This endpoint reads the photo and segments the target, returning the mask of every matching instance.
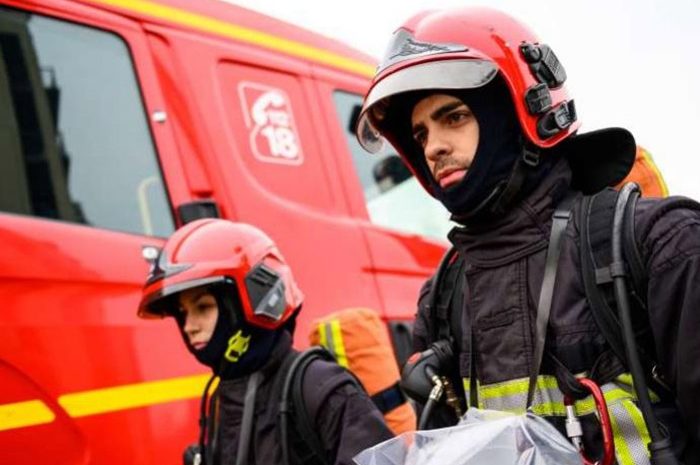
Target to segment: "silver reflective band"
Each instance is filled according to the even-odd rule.
[[[373,118],[379,121],[384,117],[385,113],[378,107],[375,111],[375,106],[392,104],[390,99],[401,93],[419,90],[433,89],[437,90],[441,89],[448,90],[478,88],[487,84],[496,76],[498,69],[494,63],[486,60],[478,59],[444,59],[416,65],[398,71],[377,82],[365,99],[364,107],[358,123],[357,136],[359,142],[369,153],[375,153],[381,150],[381,133],[374,125]]]

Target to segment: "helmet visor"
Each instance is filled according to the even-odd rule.
[[[426,62],[402,69],[389,75],[377,82],[367,95],[357,126],[356,135],[363,148],[371,153],[378,153],[383,148],[383,138],[380,128],[392,99],[402,93],[420,90],[435,89],[450,90],[476,88],[484,86],[496,76],[498,69],[493,62],[481,59],[452,59]]]
[[[400,62],[427,56],[446,53],[461,52],[465,52],[469,49],[462,44],[422,42],[416,39],[410,31],[400,27],[393,35],[382,60],[376,72],[378,74],[393,65]]]
[[[176,295],[185,290],[201,286],[224,282],[226,278],[222,276],[216,276],[191,280],[163,287],[157,291],[145,297],[140,304],[138,312],[138,316],[144,318],[161,318],[170,315],[175,315],[177,308],[172,305],[176,305],[172,298]]]

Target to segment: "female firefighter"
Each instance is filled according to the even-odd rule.
[[[290,463],[351,464],[354,454],[391,436],[380,413],[353,377],[336,364],[325,360],[313,359],[303,371],[296,362],[300,354],[292,348],[292,336],[303,298],[283,257],[271,239],[256,227],[223,220],[206,219],[192,222],[175,232],[166,243],[152,268],[144,288],[138,315],[145,318],[174,317],[187,348],[199,362],[209,367],[220,380],[209,404],[209,418],[203,422],[197,459],[207,464],[257,464]],[[284,393],[288,401],[285,408],[279,407]],[[292,368],[300,374],[295,378],[287,376]],[[205,388],[203,411],[207,405]]]

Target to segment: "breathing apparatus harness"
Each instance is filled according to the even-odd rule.
[[[199,433],[198,441],[197,445],[193,445],[186,448],[184,455],[184,463],[187,465],[211,465],[208,459],[212,457],[207,455],[207,446],[206,441],[209,424],[209,417],[207,414],[207,408],[210,398],[210,390],[213,383],[218,376],[215,372],[209,379],[206,384],[203,391],[200,402]],[[257,388],[261,379],[261,372],[255,371],[250,376],[247,385],[245,397],[241,431],[236,458],[236,465],[245,465],[248,461],[251,428],[253,417]],[[225,357],[221,363],[221,369],[227,362]]]
[[[640,195],[638,185],[629,182],[620,190],[615,202],[612,226],[612,262],[609,268],[614,288],[614,299],[618,310],[620,334],[624,347],[624,354],[615,352],[628,367],[631,374],[640,409],[651,438],[648,448],[652,465],[682,465],[673,453],[671,441],[660,428],[651,403],[645,371],[642,363],[632,322],[627,284],[628,269],[623,251],[627,252],[625,241],[634,240],[634,214],[636,202]],[[401,385],[410,396],[419,400],[427,398],[419,423],[419,429],[426,427],[435,405],[442,396],[449,379],[443,374],[454,365],[454,355],[455,339],[446,325],[452,326],[452,331],[461,331],[460,326],[455,327],[455,317],[451,314],[449,318],[433,318],[438,326],[437,330],[438,340],[432,343],[427,350],[410,357],[403,369]],[[535,347],[532,370],[530,374],[526,408],[531,411],[539,372],[544,354],[546,335],[563,233],[568,225],[574,197],[570,192],[554,211],[543,280],[537,310]],[[580,452],[585,465],[612,465],[615,460],[614,440],[607,406],[602,390],[596,382],[588,378],[574,378],[571,374],[566,381],[567,385],[579,395],[590,394],[593,398],[601,425],[604,455],[602,461],[594,462],[584,454],[582,438],[583,432],[573,406],[574,400],[571,395],[565,395],[564,400],[567,416],[565,421],[567,436]],[[454,246],[446,253],[441,261],[430,289],[427,301],[433,317],[438,309],[438,298],[451,265],[455,264],[456,250]],[[476,407],[478,403],[477,397],[475,360],[472,337],[469,396],[469,405]],[[458,401],[449,403],[458,419],[461,415]],[[602,311],[594,304],[593,309],[596,322],[600,320]],[[459,296],[460,292],[455,293],[457,279],[453,279],[452,298]],[[612,331],[609,327],[604,333],[606,340],[610,340]],[[463,261],[459,267],[458,276],[462,274]],[[584,211],[583,216],[591,213]]]

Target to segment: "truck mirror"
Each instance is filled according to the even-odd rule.
[[[220,218],[220,214],[218,206],[214,200],[210,199],[202,199],[181,204],[177,209],[178,217],[182,226],[197,219],[210,218]]]
[[[362,106],[361,104],[356,104],[353,108],[351,114],[348,124],[347,130],[351,133],[355,133]]]

